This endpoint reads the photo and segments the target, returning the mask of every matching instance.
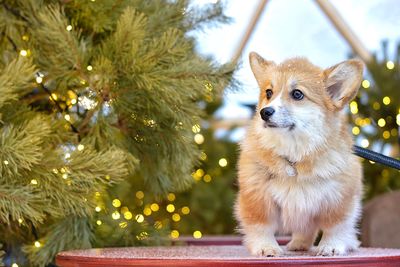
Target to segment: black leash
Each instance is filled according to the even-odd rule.
[[[395,159],[376,152],[366,149],[356,145],[355,146],[354,144],[353,149],[354,154],[360,157],[388,166],[395,169],[400,170],[400,160]]]

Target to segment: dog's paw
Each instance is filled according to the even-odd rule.
[[[304,240],[298,239],[292,239],[287,245],[287,250],[292,251],[308,251],[311,246],[309,242],[305,242]]]
[[[347,254],[348,250],[347,246],[344,244],[338,243],[334,243],[336,244],[320,244],[316,249],[316,255],[319,256],[342,256]]]
[[[256,256],[275,257],[283,254],[283,252],[282,248],[276,245],[265,245],[263,246],[258,246],[251,248],[250,249],[251,254]]]

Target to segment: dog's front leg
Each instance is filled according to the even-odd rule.
[[[282,250],[276,240],[274,236],[277,229],[276,225],[272,224],[253,224],[251,225],[246,225],[243,230],[245,234],[244,239],[244,244],[249,250],[251,254],[259,256],[263,256],[272,257],[281,255],[283,251]]]
[[[265,256],[269,257],[278,256],[283,252],[276,240],[274,235],[278,228],[278,213],[277,209],[273,203],[267,203],[264,201],[253,202],[253,198],[239,193],[239,197],[237,203],[236,210],[241,227],[241,230],[244,235],[243,243],[247,247],[251,254],[259,256]]]
[[[317,255],[323,256],[346,255],[349,251],[357,249],[360,243],[357,238],[357,230],[356,226],[357,222],[360,212],[360,205],[359,201],[356,197],[354,202],[351,206],[353,207],[345,217],[338,223],[329,227],[325,226],[322,227],[323,235],[319,244],[317,248]]]

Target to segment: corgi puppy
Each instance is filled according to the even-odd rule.
[[[279,229],[292,233],[292,239],[287,245],[287,249],[293,251],[305,251],[311,248],[319,231],[324,231],[315,254],[322,256],[345,255],[348,251],[356,249],[359,245],[356,225],[359,218],[362,193],[362,171],[361,164],[356,156],[352,154],[352,137],[349,131],[344,108],[356,95],[362,79],[363,63],[354,59],[343,62],[324,70],[314,65],[304,58],[293,58],[278,64],[267,60],[252,51],[249,58],[251,67],[260,89],[257,111],[242,142],[238,170],[239,191],[235,208],[235,213],[244,237],[244,244],[253,255],[268,256],[278,256],[283,252],[274,237],[275,232]]]

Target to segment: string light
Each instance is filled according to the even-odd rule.
[[[63,179],[67,179],[68,178],[68,174],[66,173],[65,172],[62,176]]]
[[[352,128],[352,132],[354,135],[358,135],[360,132],[360,128],[356,126]]]
[[[198,133],[198,135],[197,133],[194,137],[194,141],[197,142],[195,143],[199,145],[204,143],[204,137],[203,135]]]
[[[16,263],[14,263],[10,266],[13,267],[18,267],[20,266]]]
[[[6,165],[8,165],[10,163],[6,160],[5,160],[2,162]]]
[[[400,112],[398,115],[397,113],[396,120],[397,125],[399,125],[400,127]]]
[[[144,198],[144,193],[141,191],[137,191],[135,195],[137,197],[135,198],[142,199]]]
[[[225,158],[221,158],[219,161],[219,165],[222,167],[226,167],[228,163],[226,159]]]
[[[207,154],[205,152],[201,152],[200,155],[199,159],[200,158],[203,162],[204,161],[207,159]]]
[[[67,31],[71,31],[72,29],[72,25],[68,25],[66,28]]]
[[[37,185],[38,183],[39,182],[35,179],[32,179],[31,182],[32,185]]]
[[[80,144],[79,144],[77,148],[78,148],[79,151],[81,151],[86,147],[84,145]]]
[[[97,206],[96,205],[95,210],[96,212],[100,212],[101,211],[101,207]]]
[[[77,103],[77,99],[73,98],[72,100],[71,98],[71,104],[73,105]]]
[[[391,100],[388,96],[385,96],[382,100],[383,104],[388,105],[390,104]]]
[[[391,70],[392,69],[393,69],[395,65],[394,64],[392,61],[387,61],[386,64],[387,69]]]
[[[361,146],[365,148],[369,146],[369,141],[367,139],[363,139],[361,142]]]
[[[23,223],[23,219],[21,218],[18,219],[19,224],[22,224]]]
[[[384,139],[389,139],[390,137],[390,132],[386,130],[387,131],[384,131],[382,135]]]
[[[69,159],[71,156],[71,154],[70,153],[66,153],[65,155],[65,159]]]
[[[167,195],[167,199],[172,202],[173,201],[177,198],[176,197],[174,193],[170,193]]]
[[[142,214],[138,214],[138,216],[137,214],[135,218],[138,223],[142,223],[144,220],[144,216]]]
[[[201,129],[199,124],[196,124],[192,126],[192,132],[195,133],[199,133]]]
[[[162,222],[160,221],[156,221],[154,224],[155,229],[161,229],[162,227]]]
[[[385,119],[381,118],[378,120],[378,124],[380,127],[384,127],[386,124],[386,123]]]
[[[124,218],[127,220],[131,220],[133,218],[133,214],[129,211],[128,211],[124,213]]]
[[[353,101],[350,103],[350,110],[352,114],[357,114],[358,112],[358,106],[357,102]]]
[[[41,243],[39,241],[35,241],[34,244],[35,247],[37,248],[41,247]]]
[[[64,116],[65,120],[70,121],[71,118],[69,114],[67,114]]]
[[[92,71],[93,69],[94,68],[90,65],[88,65],[87,68],[88,71]]]
[[[117,211],[116,211],[112,213],[112,217],[115,221],[116,220],[120,219],[120,213]]]
[[[379,110],[380,109],[380,105],[379,102],[374,102],[373,105],[373,109],[375,110]]]
[[[169,204],[166,206],[166,210],[170,213],[174,212],[175,210],[175,206],[173,204]]]
[[[123,229],[124,228],[126,228],[128,224],[126,223],[128,222],[120,222],[119,225],[119,227]]]
[[[143,214],[147,216],[150,216],[152,214],[152,210],[148,207],[145,207],[143,210]]]
[[[117,208],[121,206],[121,201],[119,199],[115,199],[112,201],[112,205]]]
[[[211,182],[212,179],[210,175],[208,174],[206,174],[206,176],[205,174],[203,178],[204,182],[208,183]]]
[[[200,176],[201,178],[204,174],[204,170],[202,169],[197,169],[196,171],[196,175]]]
[[[148,119],[150,120],[143,120],[144,125],[149,127],[152,128],[156,126],[156,122],[152,119]]]
[[[170,237],[174,239],[178,238],[179,236],[179,232],[176,230],[172,230],[170,234]]]
[[[193,236],[195,239],[199,239],[203,236],[202,235],[201,231],[197,230],[193,232]]]
[[[39,76],[37,77],[36,78],[36,82],[39,84],[41,84],[43,80],[43,78]]]
[[[159,205],[156,203],[154,203],[150,205],[150,209],[155,212],[159,210]]]
[[[181,218],[179,214],[178,213],[174,213],[172,216],[172,220],[175,222],[179,222]]]
[[[100,226],[101,224],[102,226],[102,221],[101,220],[97,220],[96,223],[96,224]]]
[[[23,50],[25,49],[21,50],[20,51],[20,55],[24,57],[27,56],[28,53],[27,50]]]
[[[201,178],[202,178],[204,174],[204,170],[200,169],[196,170],[193,174],[192,172],[192,177],[197,181],[201,180]]]
[[[363,80],[362,83],[362,87],[366,89],[370,87],[370,82],[367,80]]]
[[[190,208],[186,206],[182,207],[181,210],[182,214],[186,215],[190,213]]]

